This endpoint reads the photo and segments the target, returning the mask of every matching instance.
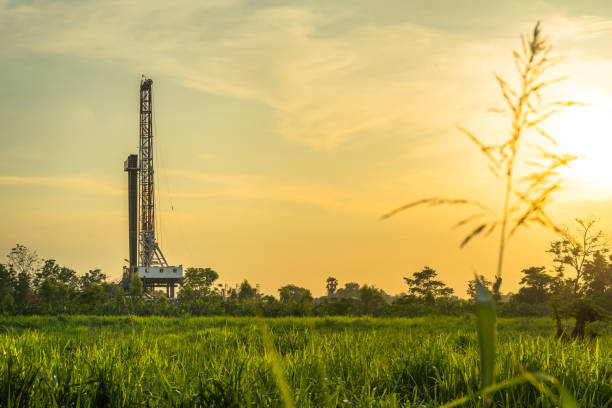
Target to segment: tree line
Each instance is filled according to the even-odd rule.
[[[433,314],[456,315],[473,312],[476,278],[467,283],[467,299],[460,299],[443,281],[439,280],[437,271],[427,266],[405,278],[406,292],[393,296],[374,286],[350,282],[340,286],[338,280],[330,276],[325,282],[326,295],[315,299],[309,289],[290,284],[279,288],[277,296],[262,294],[245,279],[237,288],[224,289],[217,281],[220,275],[211,268],[190,267],[185,270],[183,284],[176,300],[170,300],[160,292],[145,297],[141,279],[136,275],[128,282],[109,282],[106,275],[97,268],[79,276],[73,269],[60,265],[53,259],[39,260],[36,252],[18,243],[7,255],[7,262],[0,265],[0,312],[11,314],[95,314],[106,315],[129,314],[177,316],[182,315],[277,316],[322,316],[341,315],[398,316],[413,317]],[[501,276],[490,282],[485,276],[477,277],[491,292],[497,301],[497,311],[500,316],[550,316],[555,319],[558,336],[584,337],[589,322],[609,319],[612,311],[612,261],[603,232],[595,230],[596,220],[578,220],[575,228],[560,231],[560,239],[552,242],[547,252],[551,255],[553,267],[550,271],[545,266],[530,266],[521,271],[520,288],[516,294],[501,294]],[[570,332],[562,325],[566,318],[575,318],[575,325]]]

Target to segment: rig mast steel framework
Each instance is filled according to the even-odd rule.
[[[145,267],[152,266],[168,266],[167,262],[162,252],[155,239],[155,208],[154,185],[152,108],[152,80],[143,76],[140,86],[140,123],[139,156],[140,162],[139,181],[140,193],[139,197],[140,203],[140,220],[139,245],[140,265]]]

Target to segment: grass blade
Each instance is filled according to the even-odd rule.
[[[480,352],[481,382],[481,389],[484,389],[492,385],[494,380],[495,352],[495,332],[496,318],[493,298],[485,286],[480,281],[479,277],[476,274],[476,306],[477,324]]]

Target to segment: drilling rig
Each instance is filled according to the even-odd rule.
[[[166,288],[166,296],[173,299],[176,285],[182,285],[183,271],[182,265],[176,266],[169,266],[156,240],[155,233],[155,202],[153,144],[152,79],[143,76],[140,85],[140,111],[139,154],[130,154],[124,163],[124,171],[128,173],[129,238],[129,267],[124,267],[124,282],[128,282],[135,273],[141,278],[146,293],[152,294],[156,288]]]

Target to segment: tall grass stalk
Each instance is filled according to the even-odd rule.
[[[508,241],[519,227],[526,227],[535,223],[557,231],[561,231],[547,214],[546,207],[551,201],[552,194],[563,185],[558,169],[568,166],[577,156],[555,152],[552,148],[558,144],[553,137],[542,128],[542,123],[566,107],[578,104],[573,101],[555,101],[548,103],[543,102],[542,91],[565,78],[545,79],[549,71],[560,59],[550,57],[551,47],[547,38],[542,34],[539,21],[528,37],[521,36],[521,51],[513,51],[513,57],[519,80],[519,89],[514,89],[500,75],[494,75],[505,103],[505,108],[490,110],[510,119],[508,136],[493,144],[487,144],[463,127],[458,126],[458,130],[467,136],[479,149],[486,159],[488,168],[496,178],[502,181],[504,194],[500,214],[478,200],[434,197],[422,199],[401,206],[383,215],[383,220],[407,209],[422,205],[469,205],[477,208],[477,212],[459,221],[455,226],[465,226],[478,222],[462,240],[461,247],[465,246],[474,238],[481,235],[487,236],[499,229],[498,253],[495,277],[501,282],[504,258]],[[517,180],[517,171],[520,164],[520,170],[529,170]],[[519,160],[521,152],[528,156],[524,160]]]
[[[547,72],[560,61],[550,56],[551,46],[547,38],[542,35],[539,21],[528,37],[521,36],[521,50],[513,52],[514,63],[519,77],[519,88],[514,90],[499,74],[495,76],[505,103],[505,108],[492,110],[510,119],[510,129],[506,138],[502,138],[497,144],[486,144],[471,132],[458,125],[459,130],[475,143],[488,162],[488,169],[503,183],[504,193],[501,214],[496,216],[494,211],[479,201],[469,199],[427,198],[406,204],[383,215],[382,219],[388,218],[404,210],[425,204],[432,206],[444,204],[469,204],[478,208],[478,212],[458,222],[457,226],[467,225],[478,221],[477,225],[467,234],[461,243],[462,248],[478,235],[488,236],[498,228],[500,232],[494,290],[498,294],[500,289],[505,254],[508,241],[519,227],[535,223],[559,232],[560,230],[547,214],[546,207],[551,200],[552,194],[560,188],[562,180],[559,174],[559,169],[566,166],[578,157],[555,152],[549,147],[558,145],[556,140],[541,127],[542,123],[566,107],[577,104],[572,101],[556,101],[544,104],[541,93],[544,89],[565,78],[545,79]],[[486,406],[495,378],[495,342],[496,325],[493,299],[476,274],[476,309],[480,351],[480,369],[482,401]],[[546,395],[552,395],[538,376],[524,372],[520,378],[530,382]],[[563,398],[557,400],[563,407],[573,407],[576,403],[559,383]],[[519,154],[530,147],[537,160],[519,162]],[[518,164],[522,164],[521,169],[532,167],[523,177],[517,180]],[[530,135],[539,136],[530,146],[526,138]],[[541,145],[542,140],[548,143],[547,147]]]
[[[295,408],[292,393],[284,374],[282,360],[274,345],[271,332],[263,319],[259,318],[259,327],[266,354],[269,356],[272,368],[272,372],[279,390],[283,404],[285,408]]]

